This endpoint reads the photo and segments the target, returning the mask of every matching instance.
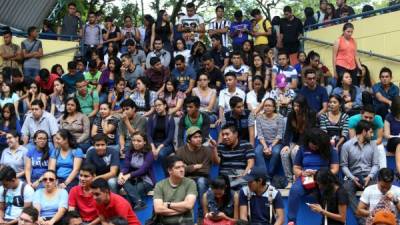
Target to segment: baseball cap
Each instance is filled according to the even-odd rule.
[[[248,182],[256,180],[261,178],[262,179],[267,179],[267,175],[266,170],[261,168],[255,167],[254,167],[242,178]]]
[[[381,224],[392,225],[396,225],[396,218],[394,214],[390,212],[386,211],[378,211],[375,215],[373,220],[373,224]]]
[[[276,86],[279,88],[283,88],[287,86],[287,83],[286,78],[284,74],[281,73],[277,75],[276,78]]]
[[[187,139],[189,140],[191,137],[192,136],[197,133],[201,133],[200,127],[199,129],[197,126],[193,126],[191,127],[186,131]]]

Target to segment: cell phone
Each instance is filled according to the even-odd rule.
[[[208,136],[210,140],[215,140],[211,137],[210,133],[209,136]]]
[[[312,205],[309,203],[308,203],[304,203],[308,206]]]

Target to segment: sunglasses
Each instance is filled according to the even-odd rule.
[[[55,180],[55,178],[43,178],[42,181],[45,182],[54,182]]]

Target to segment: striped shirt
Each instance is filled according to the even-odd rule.
[[[260,114],[262,115],[257,116],[256,121],[257,134],[259,139],[262,138],[268,143],[272,143],[275,139],[282,139],[284,127],[285,125],[284,118],[281,114],[277,114],[272,118],[267,118],[264,114]]]
[[[232,148],[221,143],[218,147],[218,155],[221,160],[219,173],[225,175],[238,175],[238,170],[245,170],[247,166],[247,160],[255,157],[254,148],[249,142],[245,141],[240,141],[236,146]]]
[[[228,29],[230,28],[231,22],[228,20],[222,19],[224,20],[218,21],[217,22],[217,18],[215,18],[210,22],[209,26],[209,30],[213,30],[222,29],[228,27]],[[229,45],[229,40],[228,33],[229,35],[229,29],[228,32],[221,34],[222,40],[222,44],[224,47],[228,47]]]
[[[348,115],[345,113],[341,113],[339,120],[337,123],[335,123],[329,120],[329,112],[325,113],[320,116],[320,128],[326,132],[328,133],[328,134],[331,138],[335,136],[338,138],[343,137],[348,138],[349,131],[348,122]]]

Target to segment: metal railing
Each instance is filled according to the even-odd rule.
[[[374,57],[395,62],[400,62],[400,59],[388,56],[383,55],[376,53],[371,52],[373,51],[357,50],[357,52],[363,54]],[[305,37],[303,37],[301,38],[303,42],[306,41],[310,41],[321,44],[325,45],[332,46],[335,44],[328,42],[313,38]]]
[[[333,25],[343,23],[348,21],[352,19],[360,17],[363,18],[374,16],[377,14],[383,14],[395,11],[400,10],[400,4],[396,4],[396,5],[391,6],[375,10],[349,16],[341,18],[338,18],[321,23],[310,25],[306,27],[304,27],[304,31],[308,31],[319,28],[319,27],[323,27],[326,25]]]

